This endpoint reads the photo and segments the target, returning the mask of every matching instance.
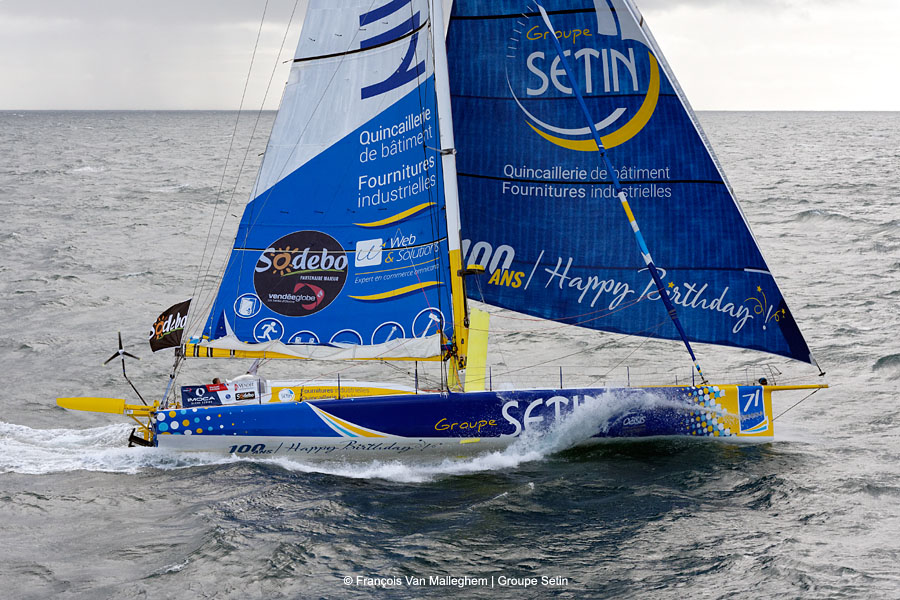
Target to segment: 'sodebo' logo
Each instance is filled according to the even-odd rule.
[[[257,295],[264,305],[276,313],[287,316],[306,316],[324,309],[339,295],[347,279],[348,265],[347,256],[340,244],[333,237],[318,231],[299,231],[283,236],[262,252],[255,267],[254,284]]]
[[[183,330],[187,322],[187,313],[183,314],[179,311],[172,313],[167,312],[159,316],[153,327],[150,338],[159,340],[177,330]]]
[[[598,151],[597,146],[581,110],[560,110],[558,102],[527,102],[527,109],[521,100],[575,96],[551,36],[555,35],[561,44],[564,54],[576,77],[578,85],[594,118],[600,118],[594,124],[605,147],[610,148],[627,142],[642,130],[654,113],[660,93],[660,73],[657,61],[644,42],[644,35],[629,14],[618,14],[616,19],[606,5],[590,13],[550,14],[555,30],[551,35],[540,15],[530,10],[524,26],[517,24],[510,37],[516,41],[509,46],[514,50],[507,53],[507,82],[512,96],[525,116],[528,126],[546,140],[560,147],[578,151]],[[624,98],[644,94],[640,106],[628,106]]]

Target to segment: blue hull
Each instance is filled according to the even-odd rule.
[[[335,457],[369,455],[374,457],[404,454],[467,455],[503,448],[522,436],[539,436],[564,429],[574,445],[604,438],[636,438],[662,436],[687,436],[768,439],[772,437],[771,401],[761,386],[687,386],[683,387],[555,389],[381,396],[284,403],[226,405],[164,410],[156,413],[155,442],[159,447],[256,455],[325,455]]]

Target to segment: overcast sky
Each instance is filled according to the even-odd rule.
[[[266,0],[0,0],[0,110],[21,109],[238,109]],[[900,0],[636,0],[694,107],[700,110],[900,110]],[[278,54],[295,0],[270,0],[245,107],[258,107]],[[267,108],[276,108],[286,76],[286,64],[278,68]],[[291,58],[298,37],[299,13],[287,37],[281,61]]]

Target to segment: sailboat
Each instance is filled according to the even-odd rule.
[[[697,121],[640,12],[631,0],[456,0],[446,26],[441,0],[310,0],[279,112],[215,296],[206,308],[175,305],[157,319],[151,345],[176,348],[175,364],[163,397],[149,404],[102,398],[59,398],[62,407],[130,415],[139,424],[130,441],[165,448],[249,455],[329,458],[463,456],[504,448],[525,434],[545,432],[568,418],[585,418],[584,406],[608,405],[611,417],[588,426],[582,443],[617,437],[687,436],[731,440],[771,440],[774,434],[772,391],[821,388],[823,384],[779,386],[769,382],[711,383],[694,353],[692,342],[750,349],[817,365]],[[485,315],[468,307],[467,293],[488,304],[541,319],[619,334],[667,339],[684,344],[693,372],[690,382],[642,387],[485,390]],[[204,358],[311,360],[437,361],[443,366],[441,387],[433,390],[366,382],[266,380],[254,371],[223,383],[174,386],[180,361]],[[197,333],[186,331],[199,308]]]

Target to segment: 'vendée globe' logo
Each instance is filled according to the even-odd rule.
[[[348,265],[346,254],[340,244],[329,235],[316,231],[301,231],[284,235],[262,252],[255,267],[254,284],[257,294],[264,305],[276,313],[286,316],[306,316],[324,309],[339,295],[347,279]]]
[[[598,147],[582,111],[558,100],[569,96],[575,101],[574,92],[552,38],[558,39],[605,147],[611,148],[629,141],[643,129],[653,115],[659,98],[661,78],[658,62],[646,44],[644,34],[626,9],[615,15],[604,1],[595,11],[548,13],[555,31],[551,33],[540,15],[532,9],[527,11],[512,30],[506,69],[508,87],[528,126],[536,133],[554,145],[576,151],[597,151]]]

